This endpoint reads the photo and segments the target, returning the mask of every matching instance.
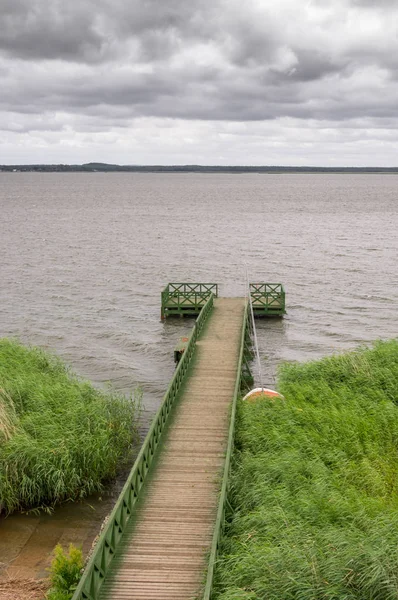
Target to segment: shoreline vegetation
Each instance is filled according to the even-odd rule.
[[[262,400],[255,403],[239,402],[236,427],[236,446],[233,462],[230,499],[233,510],[222,543],[215,578],[217,600],[378,600],[392,600],[398,596],[398,340],[377,343],[371,347],[302,364],[283,365],[279,374],[279,390],[287,400]]]
[[[73,164],[38,164],[0,165],[0,172],[124,172],[147,173],[203,173],[207,174],[218,173],[240,174],[247,173],[265,174],[310,173],[348,173],[353,174],[380,173],[391,174],[398,173],[398,167],[325,167],[303,166],[230,166],[195,165],[122,165],[94,162],[79,165]]]
[[[19,510],[43,509],[50,510],[57,503],[68,500],[76,500],[103,489],[104,484],[115,477],[119,469],[131,456],[138,438],[137,425],[139,406],[139,393],[133,399],[114,392],[105,392],[95,389],[90,383],[81,380],[70,371],[59,358],[36,347],[27,347],[14,340],[0,339],[0,508],[8,514]]]

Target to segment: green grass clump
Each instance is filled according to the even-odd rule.
[[[281,369],[279,389],[287,401],[269,400],[239,404],[237,427],[237,445],[234,457],[231,497],[234,513],[227,527],[216,575],[217,600],[397,600],[398,591],[398,341],[378,342],[374,347],[301,365],[286,365]]]
[[[46,595],[46,600],[70,600],[79,582],[84,564],[82,550],[70,544],[68,554],[63,550],[62,546],[58,544],[55,548],[53,561],[49,570],[50,582],[51,586]]]
[[[14,341],[2,339],[0,343],[0,506],[8,513],[17,510],[51,506],[66,499],[77,499],[102,489],[103,482],[115,477],[121,457],[128,458],[133,444],[136,439],[136,418],[137,406],[134,401],[119,394],[102,392],[71,374],[61,360],[37,348],[28,348]]]

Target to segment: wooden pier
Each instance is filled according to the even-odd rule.
[[[218,544],[223,526],[230,460],[233,444],[236,402],[242,388],[252,383],[248,362],[250,355],[250,325],[247,301],[243,298],[217,298],[215,284],[170,284],[162,293],[162,317],[198,310],[199,314],[186,347],[181,356],[169,387],[122,492],[96,546],[72,600],[209,600],[212,587],[212,577]],[[164,300],[174,312],[168,314]],[[176,300],[176,295],[180,296],[180,306]]]
[[[130,598],[146,600],[180,600],[197,597],[202,583],[216,519],[217,503],[227,442],[230,406],[235,384],[244,309],[244,301],[240,299],[216,299],[206,330],[198,342],[193,368],[163,442],[159,459],[140,503],[137,520],[126,533],[128,541],[113,562],[110,577],[103,585],[101,598],[119,600]]]

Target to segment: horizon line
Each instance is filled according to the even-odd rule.
[[[16,163],[0,164],[0,168],[33,167],[39,168],[42,167],[88,167],[92,168],[99,167],[110,167],[121,168],[144,169],[154,168],[169,169],[268,169],[298,169],[296,170],[308,169],[319,170],[317,169],[336,170],[359,169],[366,170],[398,170],[398,166],[347,166],[339,165],[333,166],[323,165],[317,166],[309,164],[307,165],[280,165],[276,164],[260,165],[244,165],[246,164],[232,165],[202,164],[155,164],[125,164],[92,161],[84,163]]]

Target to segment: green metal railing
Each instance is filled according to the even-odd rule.
[[[199,314],[204,305],[212,293],[216,298],[218,295],[218,284],[210,283],[169,283],[161,293],[161,320],[170,315]]]
[[[247,358],[251,356],[250,335],[250,315],[247,302],[246,302],[242,328],[239,358],[237,370],[237,375],[232,402],[230,422],[226,454],[223,475],[221,490],[219,498],[217,516],[209,558],[206,582],[203,596],[203,600],[210,600],[213,592],[213,579],[219,546],[224,532],[226,519],[226,510],[228,506],[228,493],[230,480],[231,460],[234,446],[235,430],[235,423],[237,400],[242,389],[252,384],[252,379],[249,368]]]
[[[241,390],[249,390],[253,388],[254,380],[251,370],[251,363],[254,359],[253,342],[252,344],[253,332],[253,324],[251,319],[249,306],[247,304],[247,311],[245,314],[245,322],[246,322],[243,346],[243,352],[241,368],[241,375],[240,386]]]
[[[194,353],[196,342],[213,307],[214,295],[211,292],[196,321],[185,351],[179,362],[161,405],[155,417],[122,491],[108,520],[99,538],[92,555],[86,567],[72,600],[98,600],[100,588],[110,567],[118,546],[121,541],[152,463],[170,412],[185,378]]]
[[[249,288],[254,314],[256,316],[281,316],[285,314],[285,291],[282,284],[278,283],[250,283]]]

